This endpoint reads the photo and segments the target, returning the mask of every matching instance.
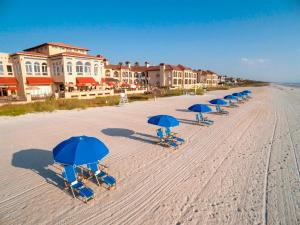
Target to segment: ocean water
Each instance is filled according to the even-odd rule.
[[[280,83],[280,85],[291,87],[298,88],[300,88],[300,83]]]

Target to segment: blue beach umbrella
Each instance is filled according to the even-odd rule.
[[[210,104],[217,105],[227,105],[227,102],[222,99],[214,99],[208,102],[212,103]]]
[[[241,97],[240,98],[244,96],[240,93],[233,93],[232,95],[237,97]]]
[[[230,100],[238,100],[238,97],[231,95],[227,95],[223,97],[225,98],[223,99]]]
[[[241,97],[247,97],[248,95],[248,93],[242,92],[239,93],[243,96]]]
[[[110,153],[108,149],[103,142],[94,137],[82,136],[75,136],[77,137],[72,137],[62,142],[56,146],[53,150],[53,155],[54,161],[62,164],[69,165],[81,165],[90,163],[94,163],[102,159]]]
[[[242,91],[247,93],[250,94],[253,92],[249,90],[244,90],[246,91]]]
[[[148,123],[151,124],[163,127],[172,127],[177,126],[179,125],[179,121],[175,118],[171,116],[167,115],[157,115],[148,119]]]
[[[191,111],[196,112],[207,113],[212,111],[212,110],[208,105],[204,104],[197,104],[190,106],[188,109]]]

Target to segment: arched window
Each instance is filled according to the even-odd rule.
[[[43,75],[47,75],[48,73],[47,68],[47,64],[46,63],[42,63],[42,73]]]
[[[85,75],[91,75],[91,64],[88,62],[86,62],[85,65]]]
[[[83,63],[80,61],[79,60],[76,64],[76,71],[77,75],[83,75]]]
[[[118,71],[115,71],[114,73],[114,77],[119,77],[119,75]]]
[[[40,64],[37,62],[35,62],[34,65],[34,71],[35,75],[40,75]]]
[[[3,75],[4,73],[3,63],[1,61],[0,63],[0,75]]]
[[[110,70],[106,70],[105,73],[105,77],[110,77]]]
[[[99,72],[99,68],[97,64],[95,64],[94,67],[94,75],[97,76]]]
[[[32,66],[31,62],[28,62],[28,60],[25,64],[26,72],[28,75],[32,75]]]
[[[72,64],[73,63],[69,62],[67,64],[67,71],[68,75],[72,75]]]

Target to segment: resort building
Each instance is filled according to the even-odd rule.
[[[117,64],[109,64],[109,61],[100,55],[93,56],[89,54],[89,49],[68,44],[56,42],[47,42],[12,54],[4,53],[0,53],[0,98],[27,100],[43,98],[52,96],[69,98],[74,97],[94,97],[114,93],[113,88],[130,88],[138,91],[142,91],[142,87],[159,87],[182,88],[188,89],[200,86],[216,86],[226,80],[224,76],[218,78],[217,74],[211,71],[205,70],[200,70],[196,71],[189,67],[180,64],[176,65],[161,63],[160,65],[152,66],[147,62],[142,66],[137,62],[132,65],[129,61]]]
[[[116,65],[110,64],[109,64],[108,60],[105,60],[105,79],[102,81],[105,83],[109,86],[129,86],[133,87],[138,86],[144,86],[147,84],[146,73],[148,66],[149,68],[149,63],[145,61],[145,66],[140,66],[137,62],[132,66],[130,62],[128,61],[124,63],[126,64],[120,63]]]
[[[13,67],[13,64],[9,56],[9,54],[5,53],[0,53],[0,97],[12,96],[16,97],[18,91],[17,89],[18,85],[17,77],[16,79]]]
[[[197,72],[190,68],[179,64],[180,65],[171,65],[162,63],[158,66],[151,66],[147,68],[147,72],[149,85],[153,86],[164,87],[186,88],[192,88],[200,84],[197,81]]]
[[[214,72],[207,70],[198,70],[197,73],[197,79],[199,83],[203,83],[204,85],[205,86],[214,87],[218,85],[219,81],[218,75]]]
[[[12,83],[13,79],[0,81],[2,95],[10,95],[9,91],[15,91],[21,99],[29,96],[33,98],[42,98],[53,95],[53,93],[63,93],[63,94],[76,91],[85,91],[100,90],[100,86],[101,80],[104,75],[104,59],[101,55],[95,56],[88,55],[88,49],[67,44],[50,42],[26,49],[24,51],[11,54],[1,54],[0,59],[0,74],[1,78],[9,77],[14,78],[17,82]]]

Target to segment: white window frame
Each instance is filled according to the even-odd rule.
[[[84,71],[85,75],[91,75],[91,64],[92,63],[86,62],[84,66]]]
[[[81,61],[77,61],[76,64],[76,71],[77,75],[83,75],[83,63]]]
[[[48,75],[48,72],[47,63],[44,62],[40,65],[42,65],[42,75]]]
[[[95,64],[94,67],[94,74],[96,77],[99,73],[99,68],[98,64]]]
[[[68,75],[72,75],[72,62],[67,62],[67,71]]]
[[[25,63],[26,73],[28,75],[32,75],[33,74],[32,67],[32,63],[30,61],[26,61]]]
[[[3,63],[4,62],[0,61],[0,75],[4,75],[4,70]]]
[[[34,62],[34,74],[37,75],[41,75],[40,63],[38,62]]]

